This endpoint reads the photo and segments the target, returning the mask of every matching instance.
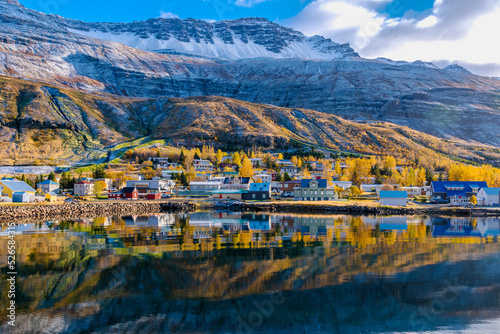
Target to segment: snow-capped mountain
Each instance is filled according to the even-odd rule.
[[[25,8],[13,0],[0,0],[0,75],[50,83],[79,90],[133,97],[184,97],[204,95],[218,95],[246,101],[295,108],[306,108],[362,121],[390,121],[445,138],[455,138],[500,146],[498,131],[500,124],[500,80],[473,75],[456,67],[441,69],[430,63],[420,62],[411,63],[384,59],[362,59],[347,45],[340,45],[322,37],[306,37],[302,33],[277,25],[266,20],[253,18],[211,23],[196,20],[158,19],[129,23],[87,23],[44,14]]]
[[[156,18],[145,21],[129,23],[87,23],[79,21],[63,19],[57,20],[61,26],[65,27],[70,31],[84,36],[117,42],[145,51],[165,53],[184,54],[201,57],[232,60],[264,57],[269,58],[293,58],[326,59],[330,60],[358,56],[348,44],[341,45],[321,36],[307,37],[301,33],[292,29],[283,27],[262,18],[246,18],[235,20],[210,23],[205,21],[191,19],[183,20],[172,18]]]
[[[339,44],[319,36],[307,37],[298,31],[275,24],[264,18],[247,18],[214,22],[192,19],[182,20],[174,18],[156,18],[138,22],[126,23],[89,23],[81,21],[68,19],[54,15],[47,15],[24,8],[15,0],[3,1],[9,5],[2,8],[5,14],[49,24],[53,28],[58,27],[73,33],[93,38],[120,43],[144,51],[172,54],[183,54],[200,57],[232,60],[264,57],[281,59],[292,58],[322,59],[331,60],[359,56],[348,44]]]

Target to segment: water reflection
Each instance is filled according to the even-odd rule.
[[[323,215],[281,215],[245,213],[200,212],[192,214],[166,214],[52,221],[18,226],[16,240],[18,248],[18,326],[15,332],[87,333],[161,333],[165,332],[234,333],[306,333],[389,333],[416,332],[449,333],[462,330],[466,333],[500,331],[500,245],[498,241],[500,222],[498,218],[389,217],[363,217]],[[1,291],[5,291],[7,237],[5,228],[0,234]],[[8,300],[3,293],[0,297],[2,307]]]

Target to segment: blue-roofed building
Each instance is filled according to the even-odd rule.
[[[300,188],[294,190],[295,194],[294,199],[304,201],[328,201],[336,199],[334,187],[328,187],[328,183],[326,179],[302,179],[301,181]]]
[[[226,177],[223,182],[221,186],[221,189],[234,189],[249,190],[251,182],[251,178],[249,177]]]
[[[37,184],[37,189],[42,191],[42,192],[46,194],[52,192],[53,192],[59,189],[59,183],[55,182],[51,180],[46,180]]]
[[[13,203],[29,203],[30,201],[30,194],[27,192],[16,192],[12,194],[12,199]]]
[[[393,206],[405,206],[407,205],[407,201],[408,195],[406,191],[380,191],[380,202],[382,205]]]
[[[248,192],[243,194],[242,200],[270,200],[271,198],[271,183],[251,183]]]
[[[500,188],[481,188],[478,193],[477,196],[477,205],[482,206],[499,206],[500,204]]]
[[[431,184],[431,200],[445,200],[449,202],[452,198],[465,198],[467,199],[475,195],[477,196],[478,193],[481,188],[488,188],[487,182],[483,181],[433,181]]]
[[[0,184],[1,192],[7,196],[11,198],[13,198],[13,194],[17,192],[26,192],[33,195],[34,196],[36,191],[24,181],[14,180],[8,180],[2,179],[4,180],[0,180]]]

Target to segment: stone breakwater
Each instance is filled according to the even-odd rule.
[[[72,203],[53,205],[23,206],[0,206],[0,221],[24,219],[33,220],[40,219],[66,217],[94,217],[112,215],[116,215],[121,216],[133,214],[144,214],[168,212],[187,212],[196,210],[196,204],[191,202],[112,202],[94,203]]]
[[[489,216],[496,217],[500,216],[500,210],[496,209],[472,208],[448,207],[437,208],[433,207],[421,207],[417,208],[405,207],[370,206],[350,205],[318,205],[312,204],[274,203],[242,203],[229,207],[219,207],[215,204],[212,208],[219,209],[227,209],[237,211],[270,212],[281,213],[306,213],[329,214],[370,215],[380,215],[384,216],[391,215],[414,215],[431,214],[449,216],[468,216],[485,217]]]

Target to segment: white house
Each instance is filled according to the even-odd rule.
[[[213,182],[215,181],[210,182],[210,181],[205,182],[201,182],[193,181],[194,182],[190,182],[190,190],[193,191],[206,191],[219,190],[221,187],[221,183],[217,181]]]
[[[86,181],[81,181],[74,184],[74,195],[77,196],[89,196],[93,194],[94,188],[94,184],[90,182]]]
[[[261,166],[262,166],[262,158],[251,158],[249,159],[252,164],[252,167],[255,168]]]
[[[171,191],[170,186],[168,181],[162,180],[126,180],[126,187],[136,188],[140,195],[151,193],[167,193]]]
[[[43,193],[47,193],[52,192],[59,189],[59,183],[55,182],[51,180],[46,180],[37,184],[37,188],[43,192]]]
[[[199,173],[200,172],[213,172],[214,168],[212,162],[211,164],[210,160],[195,159],[193,162],[193,167],[194,165],[195,172]]]
[[[407,199],[408,195],[406,191],[380,191],[380,201],[382,205],[391,206],[406,206],[407,204]]]
[[[281,168],[281,173],[284,174],[285,172],[288,173],[289,176],[295,176],[297,173],[297,166],[293,164],[288,164],[290,165],[285,165],[282,167]]]
[[[260,179],[262,182],[263,183],[271,183],[272,181],[272,176],[268,174],[258,174],[253,176],[253,180],[256,181]]]
[[[350,181],[333,181],[334,186],[344,189],[348,189],[352,186],[352,182]]]
[[[500,205],[500,188],[481,188],[478,193],[477,196],[477,205],[482,206],[496,206]]]
[[[405,191],[407,191],[409,197],[420,196],[422,195],[422,188],[420,187],[401,187],[400,190]]]

